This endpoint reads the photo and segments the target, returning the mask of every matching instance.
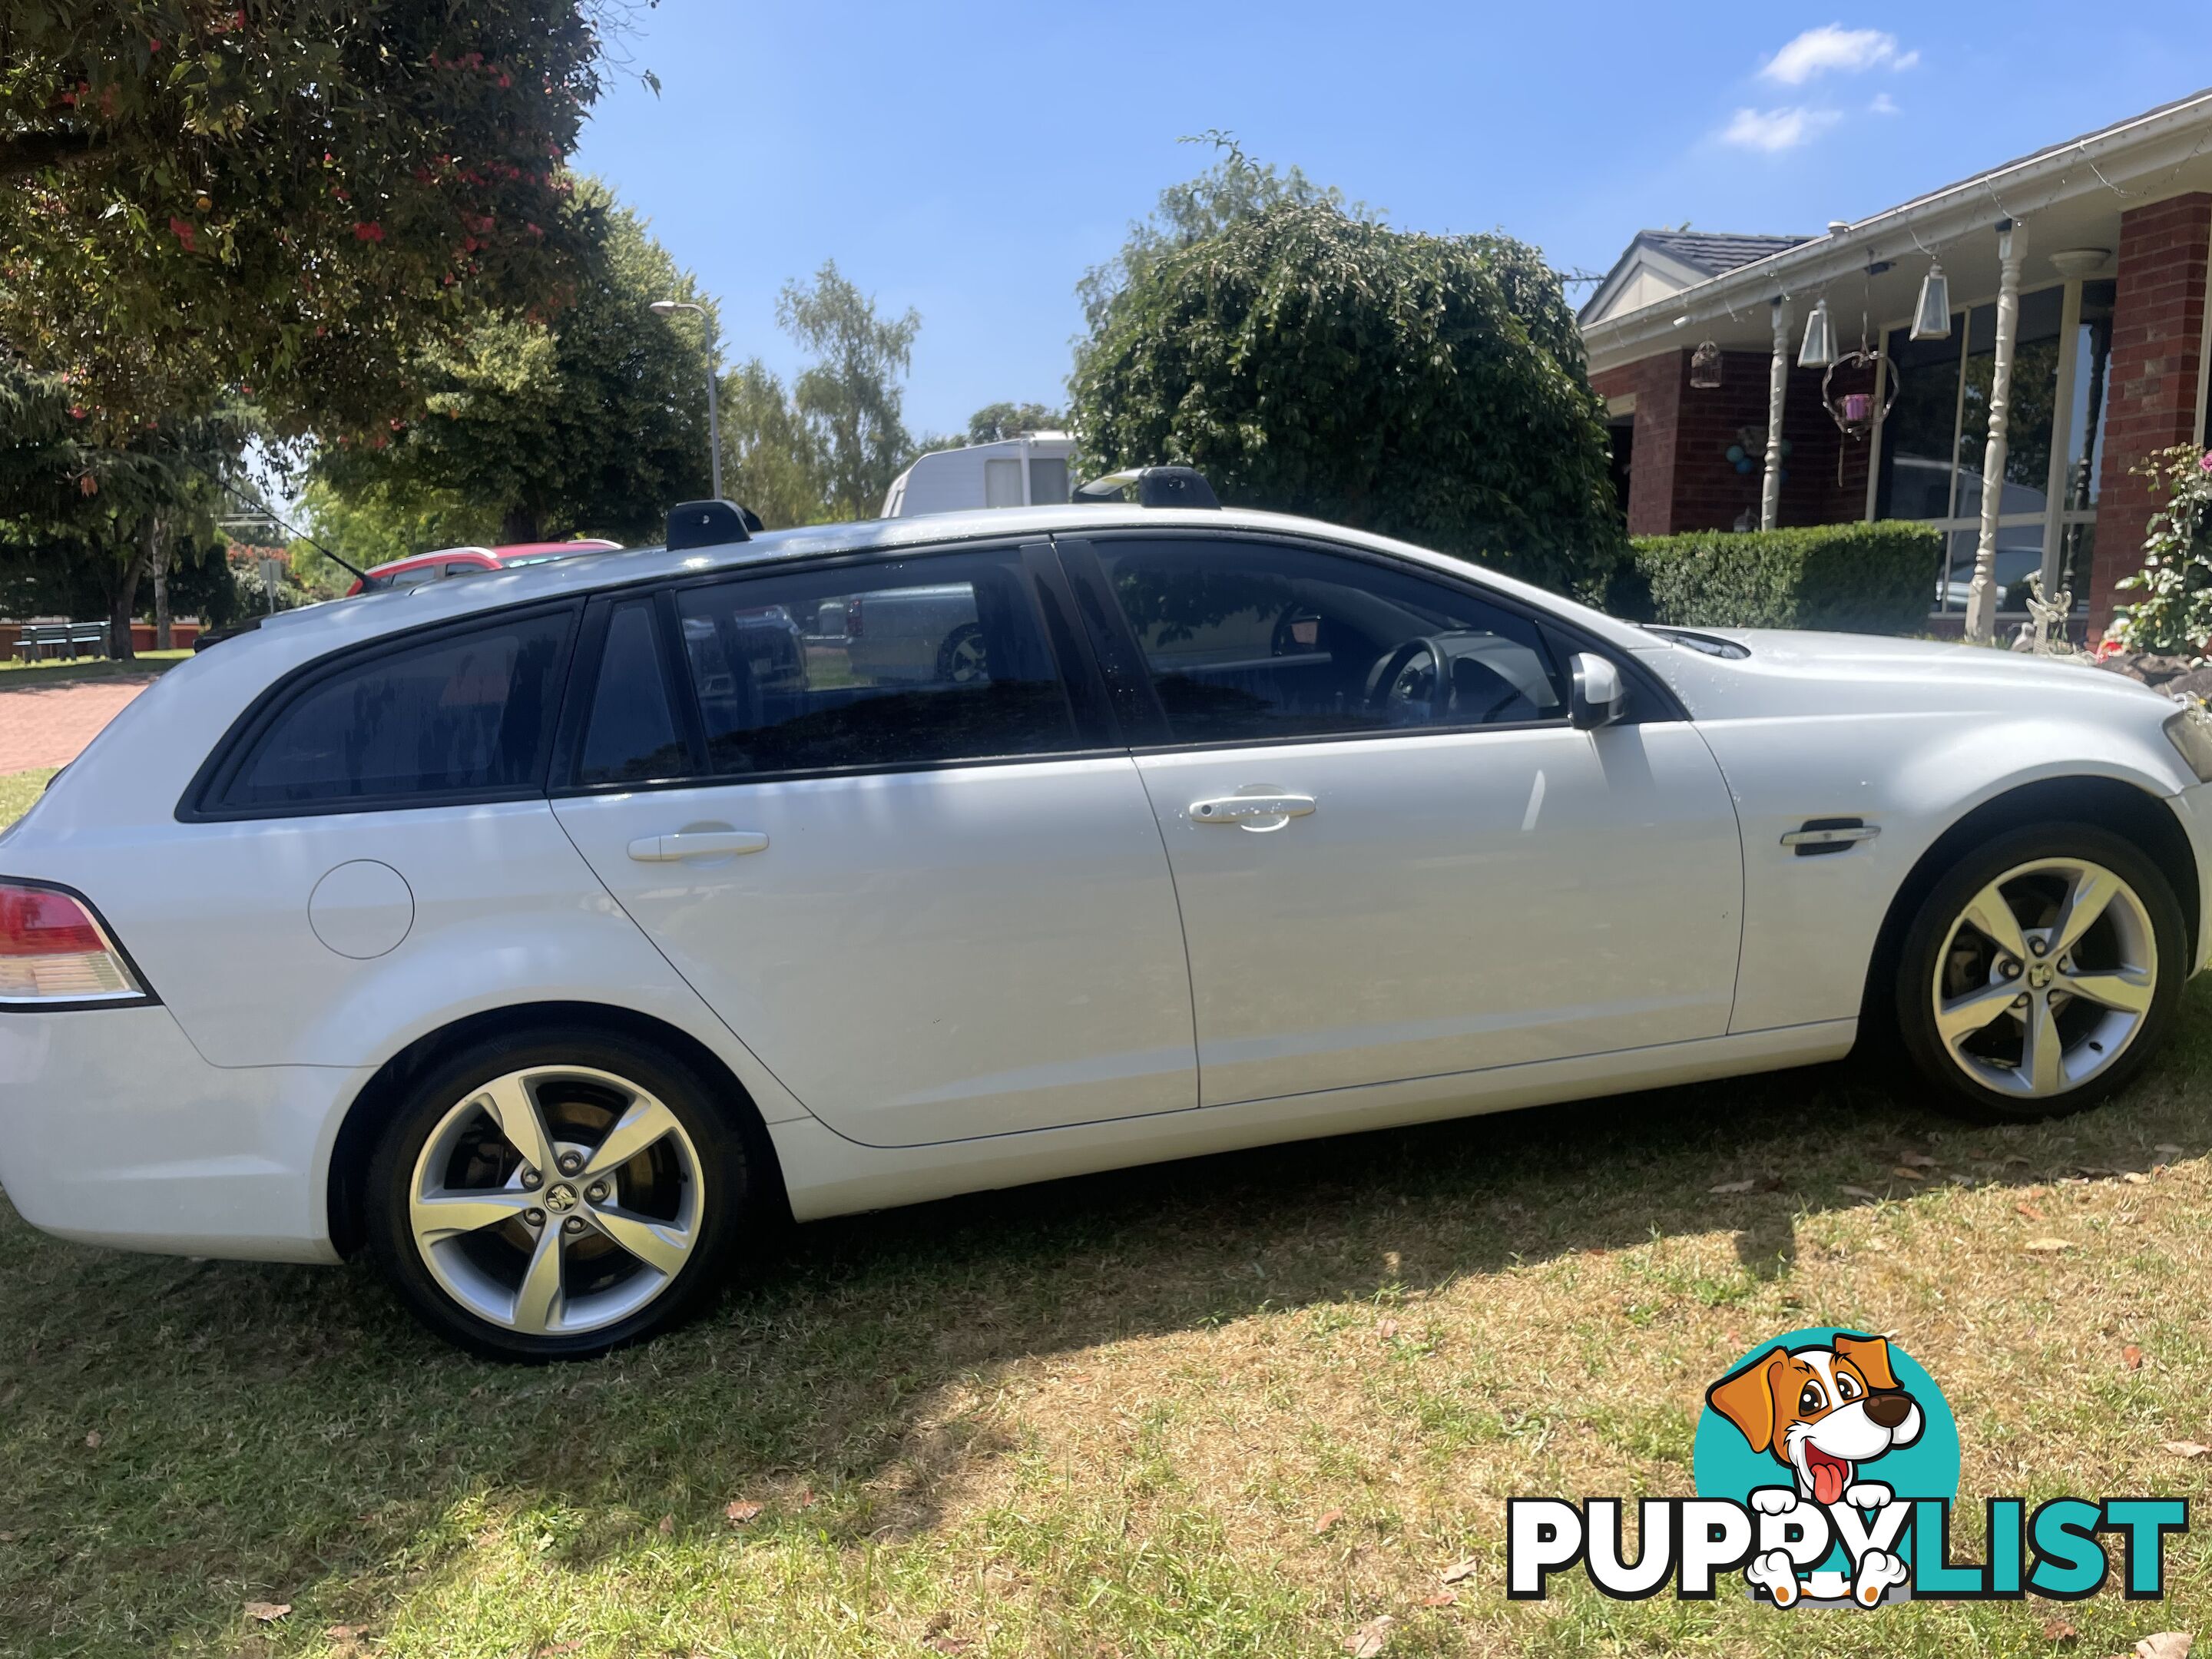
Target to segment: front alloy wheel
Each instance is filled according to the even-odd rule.
[[[2042,1118],[2080,1109],[2119,1085],[2148,1058],[2175,1000],[2186,953],[2179,907],[2162,874],[2132,846],[2088,825],[2014,831],[1966,858],[1936,886],[1908,936],[1899,994],[1906,1045],[1924,1073],[1944,1085],[1954,1102],[1988,1117]]]
[[[573,1038],[477,1049],[428,1079],[390,1130],[372,1165],[371,1243],[403,1293],[432,1327],[483,1353],[523,1358],[581,1358],[654,1333],[690,1312],[710,1285],[744,1189],[743,1152],[689,1070],[622,1040]]]

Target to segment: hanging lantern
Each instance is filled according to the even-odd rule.
[[[1833,336],[1826,300],[1817,302],[1808,316],[1801,350],[1797,362],[1799,368],[1826,368],[1836,361]]]
[[[1952,332],[1952,313],[1948,296],[1948,280],[1939,264],[1933,264],[1922,285],[1910,337],[1914,341],[1948,338]]]
[[[1723,384],[1722,352],[1717,342],[1708,339],[1699,343],[1692,353],[1689,373],[1689,384],[1693,389],[1708,390],[1718,388]]]

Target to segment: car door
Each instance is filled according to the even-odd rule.
[[[1095,673],[1078,643],[1055,561],[1041,544],[977,548],[805,569],[731,574],[600,603],[581,653],[597,678],[575,696],[556,811],[602,881],[690,983],[802,1103],[839,1133],[872,1146],[911,1146],[1194,1107],[1194,1042],[1183,944],[1165,856],[1134,761],[1115,739]]]
[[[1174,872],[1189,953],[1204,1105],[1529,1063],[1724,1034],[1729,1016],[1740,938],[1741,848],[1729,793],[1704,741],[1650,691],[1626,722],[1592,732],[1569,722],[1565,655],[1591,646],[1500,599],[1408,565],[1316,546],[1239,537],[1100,536],[1060,547],[1123,708]]]

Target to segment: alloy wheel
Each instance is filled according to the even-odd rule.
[[[1975,1084],[2021,1099],[2047,1099],[2081,1087],[2116,1063],[2143,1028],[2156,995],[2159,964],[2154,928],[2142,898],[2111,868],[2079,858],[2043,858],[2013,867],[1977,891],[1952,921],[1937,957],[1934,1000],[1936,1031],[1951,1060]]]
[[[676,1115],[653,1094],[611,1073],[577,1066],[538,1066],[495,1077],[454,1103],[434,1126],[416,1162],[406,1193],[413,1248],[436,1283],[467,1312],[493,1325],[528,1336],[573,1336],[625,1320],[664,1294],[691,1258],[705,1231],[700,1153]]]

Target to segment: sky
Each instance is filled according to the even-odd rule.
[[[1301,168],[1411,231],[1504,231],[1540,246],[1555,269],[1602,272],[1642,227],[1811,234],[2212,84],[2212,39],[2195,6],[1961,3],[1820,8],[1616,3],[1209,3],[1058,7],[661,0],[635,14],[574,160],[645,216],[659,240],[720,301],[726,360],[758,356],[787,376],[802,357],[775,323],[778,291],[831,258],[886,312],[921,313],[905,414],[914,433],[959,431],[973,410],[1000,398],[1060,404],[1081,316],[1074,287],[1170,185],[1215,159],[1182,136],[1225,129],[1253,159]]]

